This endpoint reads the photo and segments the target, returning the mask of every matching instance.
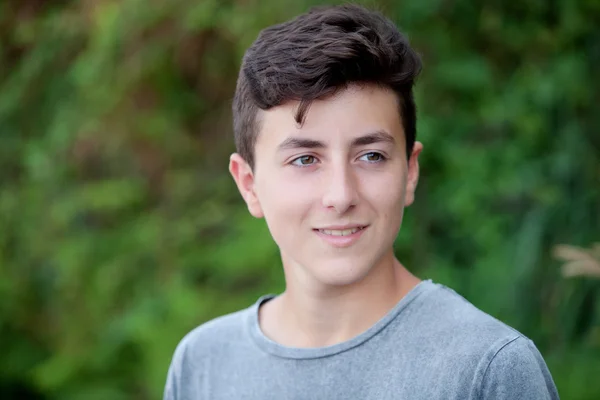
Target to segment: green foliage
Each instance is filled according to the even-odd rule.
[[[262,28],[290,17],[320,2],[182,0],[45,2],[14,0],[0,3],[0,395],[25,399],[25,393],[51,399],[159,399],[173,348],[186,332],[210,318],[245,307],[267,292],[279,292],[283,287],[278,255],[264,222],[249,217],[227,172],[228,154],[233,150],[229,108],[241,55]],[[400,259],[417,274],[449,285],[487,312],[507,322],[534,339],[547,359],[563,399],[594,399],[600,397],[600,344],[597,281],[581,279],[564,280],[550,250],[561,242],[587,247],[600,238],[600,114],[594,109],[600,102],[600,3],[595,0],[572,0],[512,2],[459,0],[451,3],[432,0],[394,2],[381,0],[365,2],[385,11],[404,29],[423,56],[425,68],[418,85],[419,138],[425,145],[421,166],[422,178],[416,202],[409,210],[396,249]]]

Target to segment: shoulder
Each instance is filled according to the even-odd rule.
[[[422,333],[432,341],[446,347],[450,346],[464,353],[475,352],[479,354],[494,346],[500,346],[522,335],[516,330],[481,310],[451,289],[443,285],[431,283],[434,287],[419,301],[416,321]]]
[[[188,394],[199,396],[203,389],[201,383],[203,374],[211,359],[218,355],[228,344],[241,340],[244,328],[244,322],[249,313],[249,308],[211,320],[199,326],[183,337],[177,346],[170,364],[163,396],[164,400],[173,400],[181,398],[189,398]]]
[[[181,340],[177,346],[173,358],[172,364],[184,364],[205,359],[207,356],[224,351],[231,344],[243,340],[247,319],[250,315],[250,309],[245,309],[216,318],[200,325],[185,335]]]
[[[252,307],[216,318],[200,325],[185,335],[178,344],[174,352],[169,368],[164,399],[174,399],[180,387],[185,387],[189,390],[194,389],[192,382],[199,383],[199,378],[213,359],[226,356],[232,351],[231,346],[239,345],[244,339],[246,323],[252,311]]]
[[[532,341],[523,336],[519,336],[488,355],[483,361],[482,366],[476,379],[479,381],[480,392],[478,397],[484,399],[544,399],[553,400],[559,398],[556,388],[550,373],[541,355]]]
[[[559,399],[549,371],[540,353],[532,341],[515,329],[479,309],[454,291],[442,285],[436,285],[423,299],[419,308],[419,320],[427,345],[431,347],[430,351],[444,355],[450,364],[471,376],[472,382],[473,398],[489,399]]]
[[[231,346],[239,345],[243,341],[247,319],[251,315],[252,307],[216,318],[200,325],[184,336],[175,349],[169,368],[163,398],[167,400],[196,397],[203,393],[203,376],[208,369],[212,360],[226,357],[232,350]]]

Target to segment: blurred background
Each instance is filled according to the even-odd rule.
[[[210,318],[249,306],[263,293],[277,293],[284,289],[278,252],[263,221],[250,217],[226,169],[233,146],[230,107],[241,57],[261,29],[326,2],[266,0],[1,0],[0,5],[0,399],[94,400],[99,399],[160,399],[174,347],[186,332]],[[397,256],[416,274],[450,286],[483,310],[533,338],[547,361],[563,399],[600,399],[600,108],[600,0],[416,0],[378,1],[364,3],[384,11],[406,32],[425,62],[417,88],[419,111],[418,137],[424,144],[420,187],[396,244]]]

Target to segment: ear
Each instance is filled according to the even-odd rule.
[[[418,181],[419,177],[419,168],[418,157],[422,151],[423,147],[422,143],[417,141],[414,144],[412,152],[410,157],[408,161],[408,169],[406,186],[405,197],[405,207],[411,205],[414,201],[414,196]]]
[[[237,186],[239,191],[247,205],[250,214],[257,218],[262,218],[264,215],[257,196],[254,190],[254,174],[249,164],[238,154],[236,152],[230,156],[229,170]]]

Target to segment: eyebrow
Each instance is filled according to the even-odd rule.
[[[314,149],[317,148],[323,148],[326,146],[323,142],[316,140],[299,138],[295,137],[289,137],[281,143],[278,147],[279,150],[286,150],[302,148]]]
[[[314,149],[320,149],[326,147],[325,143],[317,140],[294,137],[289,137],[278,146],[279,151],[301,148]],[[379,130],[374,132],[364,135],[354,139],[351,144],[352,147],[358,147],[383,142],[395,144],[395,140],[393,136],[383,130]]]
[[[352,147],[356,147],[368,145],[376,143],[384,142],[386,143],[395,144],[395,140],[393,136],[385,131],[379,130],[372,133],[354,139],[352,143]]]

